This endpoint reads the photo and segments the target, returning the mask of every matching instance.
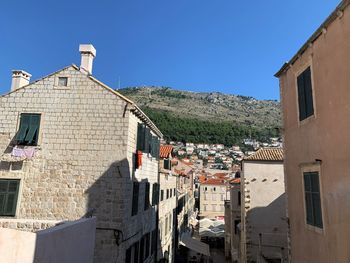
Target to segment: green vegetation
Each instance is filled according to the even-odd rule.
[[[230,146],[237,144],[242,145],[242,140],[246,138],[253,138],[263,142],[268,142],[270,137],[278,137],[279,135],[278,130],[273,128],[261,128],[234,123],[226,121],[208,121],[191,118],[183,118],[167,111],[154,109],[147,107],[143,107],[143,110],[163,133],[167,140],[198,143],[221,143]]]

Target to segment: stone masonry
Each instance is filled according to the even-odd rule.
[[[73,220],[83,217],[90,210],[97,218],[97,225],[95,251],[95,262],[124,262],[126,249],[145,234],[154,230],[156,226],[155,206],[143,211],[145,184],[146,180],[151,184],[150,197],[152,201],[152,184],[157,181],[158,171],[158,160],[144,153],[141,169],[136,169],[134,164],[137,138],[137,125],[141,122],[146,123],[151,129],[152,134],[161,137],[162,135],[152,122],[130,101],[94,78],[80,71],[77,66],[73,65],[0,97],[0,156],[4,157],[10,153],[14,145],[13,140],[18,130],[21,113],[40,113],[41,117],[38,144],[34,158],[17,162],[1,161],[0,170],[0,179],[20,179],[20,186],[15,217],[3,218],[10,221],[14,219],[47,220]],[[137,215],[131,217],[133,181],[140,181],[139,208]],[[58,77],[68,77],[68,87],[57,86]],[[154,260],[151,255],[147,262]]]

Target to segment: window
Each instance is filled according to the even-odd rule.
[[[133,254],[134,256],[133,263],[138,263],[139,261],[139,242],[136,242],[133,246],[134,251],[133,251],[134,253]]]
[[[131,255],[132,249],[132,247],[130,247],[126,250],[125,263],[131,263],[131,257],[132,253]]]
[[[160,196],[162,202],[164,199],[164,190],[161,190],[161,198]]]
[[[205,191],[207,191],[207,187],[205,187]]]
[[[156,205],[159,204],[159,185],[158,183],[154,183],[153,186],[152,201],[152,205]]]
[[[137,182],[133,182],[133,191],[132,208],[132,216],[136,215],[138,212],[138,207],[139,191],[139,183]]]
[[[171,170],[171,160],[169,159],[164,159],[164,169]]]
[[[170,198],[169,197],[169,189],[167,189],[166,192],[166,199]]]
[[[174,187],[173,191],[174,189],[174,196],[176,196],[176,189]]]
[[[65,87],[69,86],[68,85],[68,77],[58,77],[58,86]]]
[[[150,184],[151,183],[147,182],[145,184],[145,195],[144,206],[144,210],[147,210],[150,206]]]
[[[313,101],[312,89],[311,72],[311,68],[309,67],[297,77],[298,94],[299,114],[299,120],[301,121],[305,119],[314,114]]]
[[[145,252],[144,254],[145,241],[145,237],[144,235],[141,239],[140,246],[139,262],[140,263],[142,263],[144,260]]]
[[[216,191],[216,188],[214,186],[213,191]]]
[[[19,129],[16,135],[16,138],[17,144],[22,145],[30,145],[34,146],[37,145],[40,125],[40,119],[41,115],[40,114],[36,114],[22,113],[20,118],[20,122]]]
[[[173,193],[172,189],[169,189],[169,191],[170,199],[172,197],[172,193]]]
[[[302,175],[304,175],[304,182],[305,200],[306,216],[306,220],[307,224],[321,228],[323,228],[322,212],[321,207],[320,189],[319,180],[319,173],[317,172],[306,172]]]
[[[156,252],[157,240],[157,231],[156,229],[152,231],[152,237],[151,248],[151,252],[152,254]]]
[[[240,220],[234,220],[234,233],[237,234],[238,234],[238,225],[240,222]]]
[[[242,192],[238,191],[238,206],[241,206],[241,193]]]
[[[144,259],[147,259],[149,257],[150,253],[150,233],[147,233],[145,236],[145,255]]]
[[[20,180],[11,180],[3,179],[1,180],[0,181],[0,215],[3,216],[15,216],[17,203],[18,194],[19,188],[19,184]]]

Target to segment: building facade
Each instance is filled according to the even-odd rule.
[[[171,172],[172,154],[173,147],[170,145],[160,145],[160,189],[159,212],[159,228],[158,255],[158,260],[166,260],[170,263],[174,262],[175,250],[176,245],[175,240],[176,224],[177,216],[176,212],[177,202],[177,191],[176,189],[177,185],[178,177]]]
[[[92,45],[80,45],[81,67],[72,65],[33,82],[29,83],[30,74],[23,71],[14,71],[11,91],[0,97],[0,154],[1,158],[0,173],[0,217],[9,222],[3,223],[14,228],[31,228],[34,223],[38,230],[46,225],[36,225],[35,220],[72,220],[93,215],[97,217],[97,223],[94,262],[131,262],[136,256],[143,262],[150,262],[154,259],[156,234],[156,214],[157,204],[156,200],[158,185],[158,150],[161,133],[142,111],[131,101],[107,86],[92,76],[92,65],[96,52]]]
[[[288,258],[288,225],[286,215],[286,204],[283,161],[283,150],[275,148],[261,148],[254,154],[245,158],[242,162],[241,185],[241,233],[240,238],[241,258],[241,262],[263,262],[268,261],[283,262],[287,262]]]
[[[225,180],[219,179],[210,178],[200,184],[200,217],[203,218],[215,219],[220,218],[224,218],[225,209],[224,208],[224,201],[229,199],[227,195],[227,185]]]
[[[296,263],[317,262],[350,262],[349,246],[350,240],[350,206],[349,193],[350,177],[346,174],[350,169],[348,132],[350,128],[349,113],[350,90],[349,92],[350,75],[348,70],[350,58],[350,1],[346,0],[341,2],[335,10],[309,39],[291,60],[283,66],[276,75],[279,79],[283,114],[286,182],[288,205],[288,214],[290,223],[291,261]]]

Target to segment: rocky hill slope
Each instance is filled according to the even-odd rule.
[[[269,136],[277,136],[276,128],[281,127],[281,121],[280,102],[271,100],[257,100],[251,97],[235,95],[230,95],[217,92],[209,93],[182,91],[164,87],[131,87],[117,90],[132,100],[143,109],[163,132],[168,139],[186,141],[216,143],[223,143],[227,144],[238,142],[245,137],[257,137],[257,139],[265,139]],[[223,129],[226,130],[223,134]]]

